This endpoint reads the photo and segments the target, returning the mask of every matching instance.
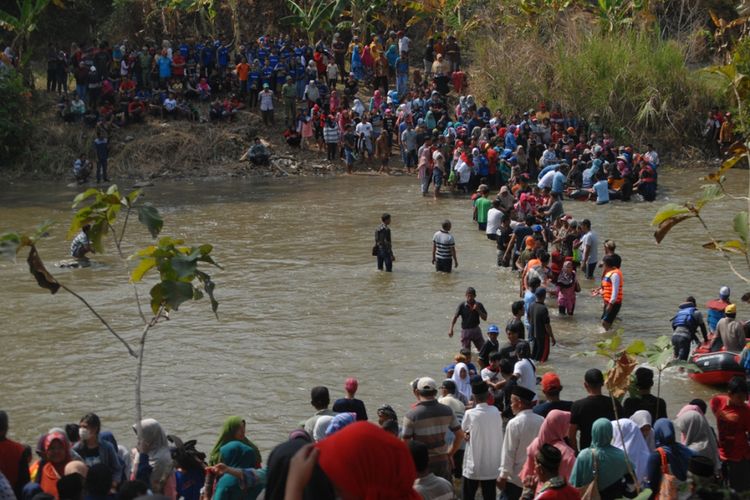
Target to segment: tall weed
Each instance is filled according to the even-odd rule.
[[[542,100],[590,119],[593,114],[599,114],[605,126],[621,140],[632,141],[652,140],[656,137],[660,143],[684,141],[699,132],[706,112],[711,106],[723,104],[723,95],[720,89],[699,72],[691,70],[686,66],[684,53],[676,42],[664,40],[654,35],[636,31],[613,33],[587,32],[567,29],[545,43],[538,38],[516,30],[499,30],[478,35],[473,46],[474,62],[471,72],[474,93],[489,100],[495,107],[510,113],[535,106]]]

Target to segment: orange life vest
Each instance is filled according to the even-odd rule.
[[[613,286],[611,278],[612,274],[617,274],[619,277],[619,287],[617,297],[615,303],[622,304],[623,292],[623,276],[621,271],[618,267],[604,274],[602,281],[603,297],[604,303],[609,303],[611,299]]]

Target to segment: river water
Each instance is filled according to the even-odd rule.
[[[311,412],[309,388],[327,384],[334,398],[342,396],[345,377],[356,376],[360,382],[358,396],[366,402],[372,419],[379,404],[392,403],[400,417],[412,401],[410,381],[425,374],[441,380],[441,370],[458,350],[458,337],[448,338],[449,321],[467,286],[474,286],[492,321],[504,326],[517,293],[517,281],[509,271],[495,267],[495,247],[473,226],[469,201],[459,198],[422,198],[415,178],[354,176],[325,179],[233,180],[162,183],[145,189],[146,199],[158,207],[166,219],[163,234],[183,238],[189,243],[213,243],[215,257],[226,269],[214,272],[220,306],[218,322],[211,313],[208,300],[185,304],[167,323],[159,324],[149,336],[144,369],[144,416],[157,418],[168,431],[185,439],[197,438],[201,449],[209,450],[225,416],[239,414],[248,419],[248,434],[266,453]],[[10,413],[12,437],[30,443],[52,426],[76,421],[93,410],[124,444],[132,444],[134,362],[80,303],[63,291],[53,296],[37,287],[22,258],[17,263],[0,262],[4,285],[0,290],[2,309],[0,381],[0,407]],[[745,291],[720,257],[698,247],[706,239],[693,221],[678,227],[660,247],[655,244],[649,222],[662,202],[683,200],[695,193],[702,171],[665,170],[660,174],[661,194],[657,203],[616,203],[600,207],[584,202],[566,202],[566,211],[578,219],[589,217],[600,240],[613,238],[624,261],[625,301],[621,316],[627,338],[650,340],[670,332],[669,320],[684,297],[693,293],[701,304],[715,296],[721,284],[731,285],[735,299]],[[69,243],[65,238],[75,189],[49,184],[28,183],[0,186],[0,230],[31,230],[36,223],[49,219],[59,221],[38,249],[48,265],[66,257]],[[573,357],[604,337],[599,331],[600,302],[586,293],[594,284],[583,280],[574,318],[552,318],[558,344],[539,371],[556,370],[563,380],[565,399],[583,396],[582,373],[590,366],[604,367],[601,359]],[[76,271],[52,269],[59,279],[88,299],[133,344],[139,332],[138,316],[123,265],[111,252],[96,257],[101,266]],[[460,266],[452,275],[436,274],[430,264],[431,238],[444,218],[452,219]],[[396,261],[393,274],[377,273],[370,252],[375,228],[383,211],[390,211]],[[709,397],[713,392],[675,371],[666,373],[661,388],[672,415],[692,397]],[[128,228],[128,252],[150,243],[146,230],[134,222]],[[722,218],[719,205],[709,216],[729,232],[732,215]],[[731,172],[730,180],[740,192],[747,183],[747,172]],[[748,316],[744,304],[738,317]]]

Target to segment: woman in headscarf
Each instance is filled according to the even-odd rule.
[[[370,100],[369,107],[369,112],[380,112],[381,108],[383,105],[383,99],[380,90],[375,90],[373,95]]]
[[[513,195],[507,185],[501,187],[498,196],[499,201],[500,199],[500,209],[506,217],[510,217],[513,207],[515,203],[515,199]]]
[[[434,114],[432,110],[428,110],[425,116],[424,123],[427,128],[430,132],[437,127],[437,123],[435,119]]]
[[[611,423],[614,437],[612,443],[616,447],[626,452],[628,459],[633,466],[638,482],[641,484],[645,483],[647,476],[647,465],[650,453],[648,446],[637,424],[631,420],[623,418]]]
[[[339,497],[373,500],[397,499],[404,500],[417,500],[422,497],[413,489],[413,484],[417,477],[415,466],[407,445],[396,437],[371,423],[362,421],[353,423],[337,433],[316,444],[314,450],[309,448],[298,451],[303,456],[294,458],[295,465],[288,472],[286,498],[297,499],[308,498],[308,494],[317,499],[331,498],[329,489],[319,490],[320,485],[313,485],[312,481],[305,484],[301,477],[304,473],[297,465],[306,466],[314,472],[319,467],[339,493]]]
[[[451,379],[455,382],[456,386],[457,392],[464,395],[467,401],[470,401],[472,397],[472,390],[468,367],[464,362],[460,362],[455,365]]]
[[[351,66],[350,70],[354,75],[355,79],[359,81],[363,80],[365,75],[364,72],[364,68],[361,55],[360,50],[358,45],[354,45],[352,51],[351,62]]]
[[[355,100],[354,98],[354,103],[352,108],[353,114],[354,112],[357,117],[362,117],[365,111],[364,105],[362,103],[360,99],[356,98]]]
[[[262,487],[248,488],[241,479],[230,473],[226,473],[221,476],[217,482],[213,498],[215,500],[248,500],[256,498]],[[220,449],[220,453],[221,463],[229,467],[236,469],[249,469],[254,467],[256,463],[256,455],[254,450],[249,446],[239,441],[235,440],[223,445]]]
[[[652,418],[650,413],[646,410],[638,410],[630,418],[639,428],[645,440],[650,451],[655,451],[655,446],[654,435],[652,429]]]
[[[300,438],[294,439],[290,437],[289,441],[280,444],[273,449],[268,459],[267,482],[264,493],[265,500],[285,500],[287,478],[291,460],[300,449],[310,444],[309,440]],[[334,500],[336,496],[333,486],[319,466],[315,463],[310,480],[304,488],[304,492],[297,497],[306,500]]]
[[[526,482],[528,478],[536,477],[535,469],[537,454],[545,443],[553,446],[559,450],[562,456],[558,475],[567,481],[569,478],[575,463],[575,455],[573,449],[564,441],[568,434],[570,423],[570,412],[559,410],[551,410],[542,424],[538,435],[526,449],[527,457],[526,462],[520,474],[521,479]],[[543,481],[538,482],[537,491],[543,486]]]
[[[239,441],[253,449],[256,455],[255,467],[260,468],[262,460],[259,450],[256,445],[251,442],[246,436],[246,422],[241,416],[231,416],[224,422],[218,439],[209,456],[209,465],[214,465],[220,462],[220,453],[221,447],[230,442],[235,441]]]
[[[138,437],[138,443],[133,455],[133,469],[131,475],[131,480],[139,479],[147,483],[153,494],[164,495],[170,498],[176,498],[176,485],[174,463],[168,445],[167,436],[161,425],[155,419],[142,419],[141,424],[141,431]],[[134,424],[133,428],[137,433],[137,428]]]
[[[557,279],[558,294],[557,298],[558,308],[560,315],[573,315],[576,303],[576,274],[572,260],[565,260]]]
[[[581,451],[576,460],[571,476],[571,485],[580,488],[585,487],[594,480],[594,466],[598,474],[598,488],[601,499],[605,500],[621,498],[625,492],[625,481],[628,474],[625,456],[623,451],[611,445],[613,435],[611,423],[607,418],[600,418],[592,425],[592,437],[591,446]]]
[[[666,460],[670,474],[674,476],[678,481],[683,482],[687,480],[687,474],[690,457],[695,453],[685,446],[677,442],[674,427],[671,421],[665,418],[660,418],[655,423],[653,428],[655,441],[657,446],[656,451],[651,453],[648,462],[648,485],[655,494],[659,492],[663,476],[662,467],[662,453],[666,456]]]
[[[327,427],[325,433],[326,437],[330,436],[356,421],[356,413],[352,412],[343,412],[345,413],[340,413],[334,416]]]
[[[680,441],[697,455],[706,457],[713,462],[715,472],[719,472],[721,468],[717,439],[707,420],[698,406],[692,405],[687,405],[681,409],[676,418],[674,424],[675,430],[679,432],[681,437]]]
[[[101,440],[109,442],[115,450],[118,458],[122,467],[122,476],[118,483],[119,484],[128,479],[132,468],[132,459],[128,450],[128,449],[123,446],[118,444],[112,432],[110,431],[102,431],[99,435]]]
[[[321,415],[317,420],[313,432],[313,438],[315,442],[322,440],[326,435],[326,431],[329,425],[333,419],[333,415]]]
[[[59,497],[57,486],[57,481],[65,475],[65,467],[71,460],[71,448],[64,432],[52,431],[44,439],[43,447],[45,455],[45,463],[40,472],[40,479],[39,483],[42,491],[58,499]]]

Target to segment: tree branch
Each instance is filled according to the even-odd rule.
[[[110,332],[113,335],[125,346],[131,356],[137,358],[138,356],[128,343],[123,339],[93,307],[80,295],[74,291],[63,284],[59,283],[62,288],[69,293],[75,297],[85,305],[99,320]]]
[[[703,227],[714,246],[714,247],[718,249],[721,254],[726,260],[732,272],[740,279],[746,283],[750,283],[750,279],[745,277],[737,271],[734,265],[728,252],[721,248],[718,242],[713,236],[710,230],[705,222],[699,214],[696,214],[696,217],[699,221]]]

